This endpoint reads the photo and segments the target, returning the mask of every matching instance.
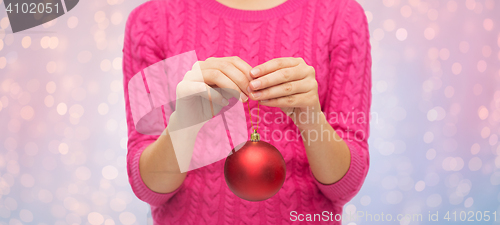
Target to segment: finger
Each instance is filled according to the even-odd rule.
[[[184,75],[183,80],[198,82],[203,82],[203,75],[201,74],[201,70],[200,66],[202,62],[198,61],[193,65],[193,69],[190,70]]]
[[[233,64],[227,61],[223,61],[215,65],[218,69],[228,77],[248,96],[248,88],[249,80],[247,76],[239,69]]]
[[[205,83],[209,85],[214,85],[221,88],[227,88],[232,89],[238,91],[236,92],[230,92],[233,93],[238,93],[232,97],[234,97],[242,101],[243,102],[247,102],[248,98],[236,84],[228,77],[219,70],[215,69],[207,69],[202,71]]]
[[[198,93],[200,94],[198,95],[214,104],[221,106],[227,106],[229,103],[229,101],[219,92],[215,89],[208,86],[207,84],[203,83],[199,83],[196,85],[200,84],[206,86],[206,91]]]
[[[253,78],[257,78],[264,75],[271,73],[284,68],[294,67],[300,64],[303,60],[300,58],[287,57],[285,58],[275,58],[253,68],[250,72],[251,77]]]
[[[302,93],[281,97],[280,97],[272,99],[259,101],[260,104],[265,106],[274,107],[304,107],[308,105],[309,99],[313,99],[309,92],[306,93]]]
[[[286,68],[275,71],[264,76],[258,78],[250,82],[249,86],[251,91],[254,91],[263,89],[284,83],[303,79],[307,74],[305,73],[297,67],[292,67],[290,68]]]
[[[177,100],[182,99],[186,99],[193,96],[197,96],[201,93],[207,92],[207,91],[209,87],[208,85],[201,81],[181,80],[183,81],[179,82],[176,88],[176,98]]]
[[[252,68],[248,63],[237,56],[232,56],[234,57],[228,57],[229,60],[245,75],[249,81],[253,79],[250,75],[250,71]]]
[[[202,70],[203,68],[212,69],[217,69],[219,70],[232,80],[240,89],[246,95],[248,95],[248,84],[249,80],[246,75],[231,62],[233,61],[235,62],[240,60],[234,59],[222,58],[218,58],[214,59],[210,58],[209,63],[205,62],[206,63],[202,63]]]
[[[307,92],[314,88],[311,83],[304,80],[293,81],[284,83],[254,92],[250,93],[249,97],[253,100],[265,100],[277,98]]]
[[[216,88],[217,91],[222,94],[223,97],[227,99],[231,99],[234,96],[240,96],[240,92],[236,90],[227,88]]]

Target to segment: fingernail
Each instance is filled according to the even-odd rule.
[[[260,97],[261,95],[261,93],[259,92],[254,92],[252,93],[251,93],[254,99],[255,98],[256,99]]]
[[[255,81],[251,81],[250,84],[253,88],[254,89],[256,89],[260,87],[261,83],[259,80],[253,80]]]
[[[229,103],[227,99],[223,98],[222,99],[222,104],[225,106],[227,106]]]
[[[250,86],[247,87],[247,92],[250,93],[252,92],[250,88]]]
[[[260,70],[259,68],[253,68],[250,72],[253,76],[257,76],[259,74]]]
[[[260,102],[265,103],[263,102],[268,102],[268,100],[261,100]]]
[[[248,99],[248,98],[244,93],[240,93],[240,99],[242,102],[246,102]]]

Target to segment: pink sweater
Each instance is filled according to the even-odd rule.
[[[138,7],[130,14],[126,27],[123,62],[125,96],[128,127],[128,148],[127,165],[130,184],[137,197],[151,205],[154,224],[288,224],[308,217],[296,217],[300,214],[320,214],[327,210],[328,215],[342,214],[343,205],[354,197],[362,186],[369,167],[369,157],[367,140],[369,135],[369,113],[371,102],[371,62],[368,27],[363,8],[355,0],[289,0],[273,9],[257,11],[246,11],[229,8],[213,0],[152,0]],[[319,183],[311,172],[305,152],[304,144],[293,123],[261,123],[259,128],[262,138],[279,149],[285,159],[287,172],[283,187],[276,195],[265,201],[251,202],[240,199],[227,188],[223,173],[224,160],[189,172],[183,184],[174,192],[166,194],[153,192],[142,181],[139,170],[139,158],[145,147],[155,141],[158,136],[142,135],[135,130],[131,114],[127,86],[128,81],[139,71],[163,59],[195,49],[200,61],[212,57],[238,56],[253,66],[278,57],[302,57],[307,63],[315,68],[321,106],[329,122],[347,144],[351,153],[350,168],[344,177],[336,183],[328,185]],[[270,111],[265,119],[270,122],[283,115],[280,108],[261,107],[261,115]],[[274,130],[283,131],[292,130],[288,139],[272,137],[279,134]],[[313,224],[320,223],[318,216],[309,218],[317,220]],[[250,101],[250,107],[256,107],[256,102]],[[341,224],[329,221],[324,224]],[[248,118],[248,108],[244,107]]]

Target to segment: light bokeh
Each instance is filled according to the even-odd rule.
[[[12,34],[4,9],[0,10],[0,115],[0,124],[4,125],[0,133],[0,225],[28,224],[47,225],[80,224],[103,225],[125,224],[130,225],[147,224],[149,207],[135,197],[129,185],[126,170],[126,145],[127,141],[122,82],[122,50],[126,18],[130,11],[145,1],[127,1],[119,0],[97,1],[82,1],[69,13],[41,26],[25,31]]]
[[[370,27],[373,62],[373,93],[371,135],[370,140],[371,166],[365,183],[359,194],[345,206],[345,212],[364,211],[374,214],[423,213],[424,222],[399,221],[390,224],[437,224],[427,221],[428,211],[496,211],[500,222],[500,145],[498,141],[500,133],[500,2],[489,0],[358,0],[365,8]],[[123,96],[121,64],[125,22],[130,11],[144,1],[102,0],[83,0],[69,13],[41,26],[12,35],[5,11],[0,9],[0,122],[3,126],[0,135],[0,225],[27,224],[47,225],[80,224],[103,225],[126,224],[147,224],[149,207],[134,196],[128,183],[126,171],[126,126]],[[386,222],[346,221],[343,224],[389,224]]]
[[[496,223],[500,223],[500,187],[500,146],[498,142],[500,113],[500,2],[492,0],[383,0],[379,1],[359,0],[366,12],[370,27],[373,62],[373,102],[372,109],[378,116],[372,123],[370,140],[371,166],[365,184],[358,195],[345,207],[374,214],[389,213],[393,215],[421,213],[424,221],[394,221],[390,224],[429,224],[454,223],[452,215],[449,223],[443,219],[446,212],[476,211],[497,211]],[[440,222],[429,222],[428,213],[439,212]],[[343,224],[388,224],[390,222],[368,222],[364,220],[353,223],[347,221]],[[466,221],[467,224],[495,224],[493,218],[488,222]]]

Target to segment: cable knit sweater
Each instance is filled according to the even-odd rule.
[[[293,217],[300,214],[320,214],[324,212],[342,215],[342,208],[361,188],[369,168],[369,157],[367,139],[369,135],[369,113],[371,102],[371,62],[368,27],[363,8],[355,0],[289,0],[278,6],[267,10],[249,11],[230,8],[213,0],[153,0],[143,4],[131,12],[127,22],[123,53],[124,86],[128,127],[128,146],[127,165],[130,184],[137,197],[151,205],[154,224],[291,224],[294,219],[307,221],[308,217]],[[224,160],[189,172],[183,184],[172,193],[156,193],[149,189],[140,178],[139,159],[142,151],[159,136],[139,134],[135,129],[131,114],[127,86],[128,81],[141,70],[163,59],[195,49],[200,61],[210,57],[238,56],[253,66],[277,57],[302,57],[307,63],[315,68],[321,107],[329,122],[347,144],[351,153],[350,167],[342,179],[333,184],[324,185],[316,180],[310,170],[303,141],[293,123],[261,123],[259,130],[269,130],[260,135],[281,152],[286,163],[287,173],[283,188],[270,199],[259,202],[251,202],[240,199],[227,188],[223,173]],[[270,112],[265,119],[272,121],[284,115],[279,108],[261,106],[261,113]],[[280,139],[274,130],[286,131],[291,130],[287,134],[297,138]],[[311,223],[340,224],[340,222],[320,222],[317,215]],[[247,126],[250,131],[248,110],[245,105]],[[250,101],[250,107],[256,107],[256,101]]]

